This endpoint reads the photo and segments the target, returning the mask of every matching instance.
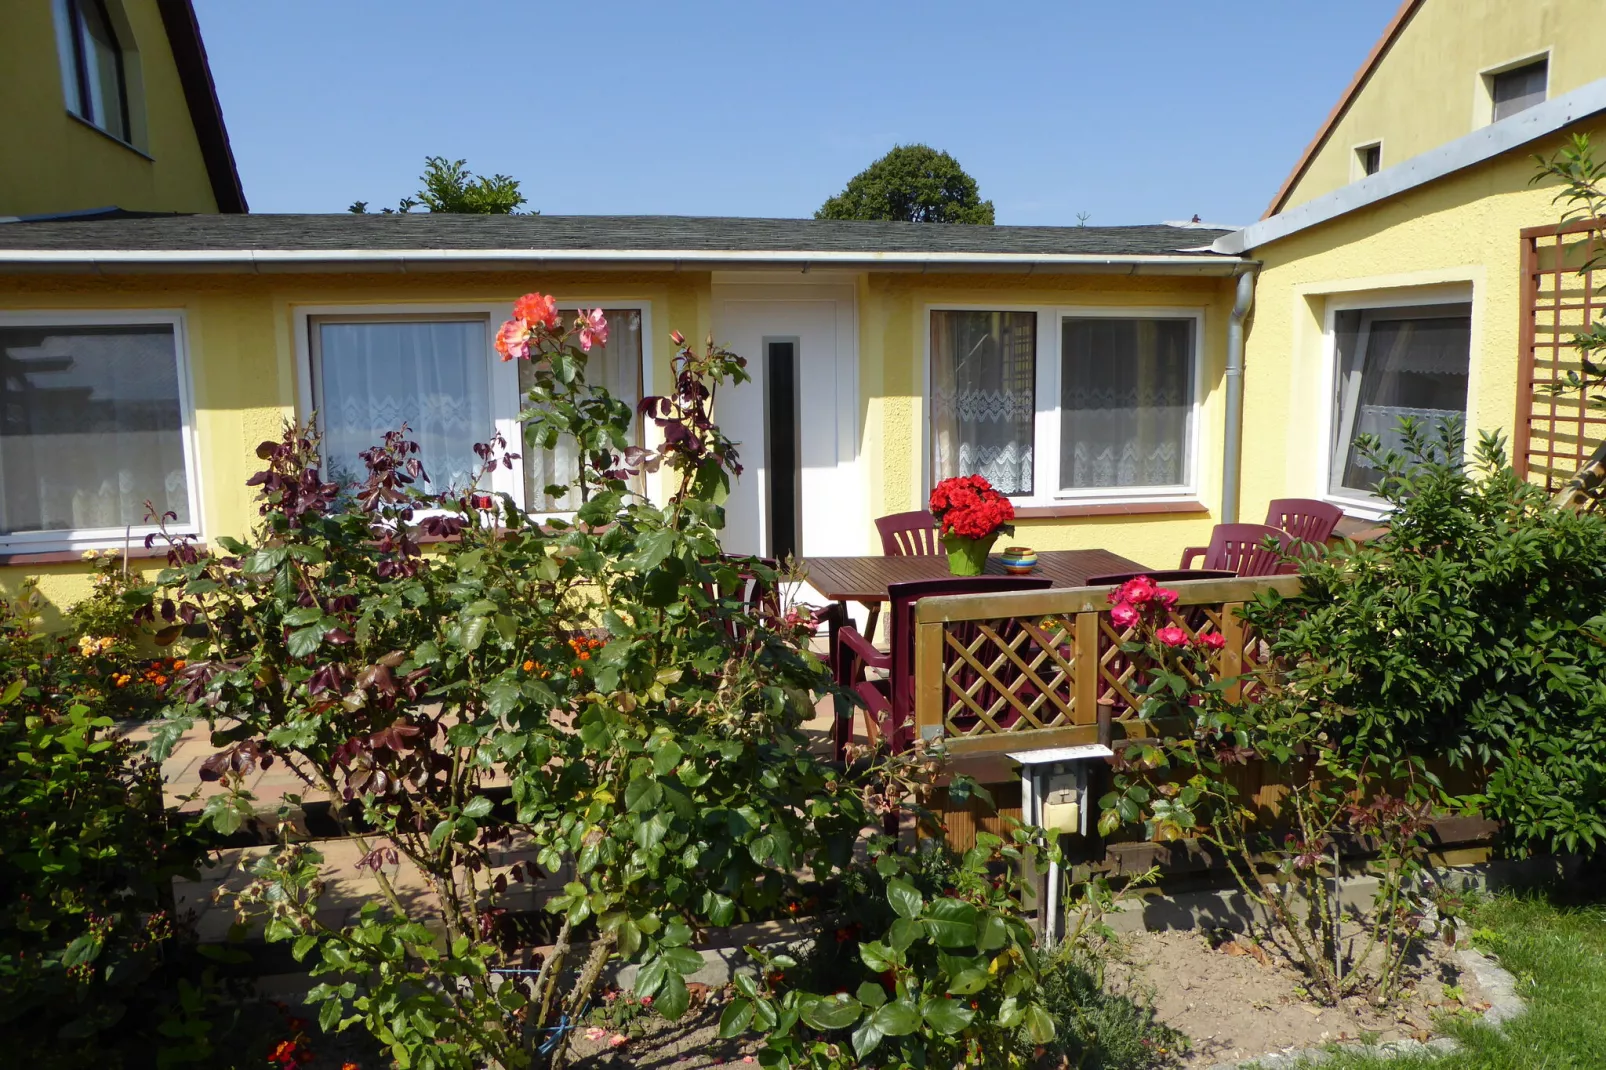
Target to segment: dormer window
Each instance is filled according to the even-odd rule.
[[[132,142],[124,55],[126,44],[120,41],[104,0],[54,0],[53,4],[66,105],[70,112],[126,144]]]

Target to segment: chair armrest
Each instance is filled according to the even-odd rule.
[[[868,667],[882,669],[890,669],[892,660],[890,652],[881,652],[867,639],[852,627],[844,627],[838,631],[836,639]]]
[[[1206,552],[1206,548],[1202,547],[1189,547],[1183,551],[1179,568],[1183,569],[1187,569],[1191,567],[1191,562],[1196,558],[1202,557]]]

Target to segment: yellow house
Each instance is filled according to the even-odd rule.
[[[0,124],[0,218],[117,209],[133,212],[241,213],[247,209],[190,0],[13,0],[0,19]]]
[[[555,293],[564,308],[604,307],[613,330],[591,373],[625,399],[669,388],[670,330],[716,339],[749,358],[754,381],[720,396],[716,418],[742,445],[746,468],[728,507],[731,550],[816,555],[875,553],[874,516],[921,507],[934,479],[978,470],[1015,496],[1023,540],[1041,548],[1107,546],[1158,569],[1207,533],[1221,499],[1225,368],[1245,260],[1207,248],[1224,230],[1181,225],[1098,228],[975,227],[865,222],[643,217],[202,216],[35,220],[0,226],[0,344],[8,363],[0,441],[0,544],[9,577],[37,573],[55,605],[69,606],[81,590],[83,549],[141,544],[147,501],[199,536],[245,533],[257,516],[245,479],[256,467],[255,447],[288,420],[320,416],[330,467],[351,467],[382,430],[408,422],[439,485],[466,475],[474,444],[498,430],[516,442],[520,366],[496,359],[491,336],[523,291]],[[565,471],[565,456],[529,455],[497,485],[535,514],[564,511],[541,490]]]
[[[1571,476],[1606,424],[1571,397],[1548,394],[1543,385],[1577,360],[1567,342],[1589,314],[1591,297],[1572,272],[1580,260],[1559,218],[1554,185],[1534,185],[1535,155],[1549,156],[1582,131],[1606,151],[1606,23],[1597,0],[1407,0],[1259,222],[1213,243],[1216,250],[1251,257],[1260,264],[1246,354],[1242,517],[1257,521],[1268,499],[1286,496],[1327,498],[1358,519],[1380,516],[1372,471],[1354,449],[1357,436],[1371,432],[1392,445],[1402,415],[1433,422],[1460,415],[1470,430],[1501,430],[1524,472],[1554,488]]]

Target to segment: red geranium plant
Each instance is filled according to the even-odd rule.
[[[942,536],[955,535],[975,539],[987,539],[999,533],[1013,534],[1014,509],[1009,499],[995,489],[986,478],[979,475],[949,477],[939,482],[932,490],[929,501],[931,511],[939,523]]]

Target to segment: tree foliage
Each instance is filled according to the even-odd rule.
[[[950,154],[919,144],[897,146],[849,181],[844,191],[826,201],[815,214],[816,219],[855,220],[882,220],[993,225],[994,209],[992,202],[981,200],[977,183]]]
[[[381,214],[407,213],[421,207],[431,213],[480,214],[513,214],[528,201],[519,190],[519,180],[500,173],[490,176],[477,175],[468,169],[465,159],[450,161],[442,156],[426,157],[424,172],[420,177],[421,187],[412,197],[403,198],[396,209],[382,208]],[[367,214],[368,201],[355,201],[348,210],[355,214]]]

